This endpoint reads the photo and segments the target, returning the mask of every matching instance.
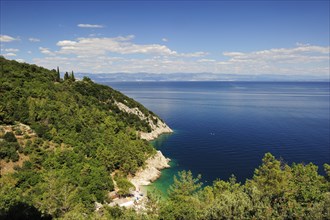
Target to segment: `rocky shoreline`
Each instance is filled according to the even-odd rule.
[[[135,176],[130,178],[129,179],[134,186],[135,186],[136,190],[140,191],[140,186],[148,185],[160,177],[162,169],[170,167],[169,163],[170,159],[165,157],[161,152],[162,151],[158,151],[155,155],[151,157],[146,160],[146,164],[144,169],[140,168],[140,170],[136,172]],[[153,115],[146,115],[142,112],[136,107],[134,108],[130,108],[124,104],[120,102],[114,102],[120,110],[138,116],[141,120],[145,120],[149,125],[151,129],[151,132],[138,132],[140,138],[149,141],[151,141],[157,138],[162,134],[168,133],[172,133],[173,131],[169,126],[157,117]]]
[[[148,133],[144,132],[140,132],[140,135],[141,139],[144,139],[148,141],[151,141],[157,138],[162,134],[168,133],[172,133],[173,131],[172,129],[168,127],[165,123],[159,120],[158,120],[157,124],[150,124],[151,128],[152,128],[152,132]]]
[[[163,169],[171,167],[169,166],[170,159],[165,157],[162,153],[161,151],[157,151],[157,153],[153,156],[147,159],[145,168],[140,170],[136,172],[135,176],[129,179],[131,182],[136,188],[138,191],[140,188],[140,186],[144,186],[148,185],[153,182],[160,177],[162,168]]]

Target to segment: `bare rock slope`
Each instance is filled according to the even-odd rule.
[[[151,132],[141,132],[140,130],[139,134],[141,138],[149,141],[153,140],[160,136],[161,134],[168,133],[173,133],[172,129],[161,120],[157,117],[152,115],[147,116],[136,107],[134,108],[130,108],[124,104],[120,102],[116,102],[116,104],[121,111],[124,111],[130,114],[134,114],[138,116],[141,120],[146,120],[151,128]]]
[[[165,158],[161,151],[157,151],[157,152],[154,156],[147,159],[145,168],[144,169],[140,169],[130,180],[134,186],[135,186],[138,190],[140,186],[148,185],[152,182],[159,178],[161,174],[160,170],[171,167],[168,164],[170,160],[169,158]]]

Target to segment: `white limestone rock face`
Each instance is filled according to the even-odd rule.
[[[157,117],[151,115],[147,116],[136,107],[134,108],[130,108],[124,104],[120,102],[115,102],[119,109],[128,113],[131,114],[137,115],[141,120],[146,120],[151,128],[151,132],[141,132],[140,130],[139,134],[141,138],[149,141],[153,140],[160,136],[162,134],[168,133],[172,133],[173,131],[171,128]]]
[[[149,185],[152,182],[159,178],[161,174],[160,170],[171,167],[169,166],[170,159],[165,157],[164,156],[161,152],[162,151],[157,151],[157,152],[154,156],[147,159],[146,161],[146,165],[144,169],[141,169],[137,172],[136,173],[134,177],[130,178],[130,180],[135,187],[138,188],[141,186]]]
[[[145,132],[140,132],[140,136],[141,138],[149,141],[153,140],[157,138],[162,134],[168,133],[172,133],[173,131],[172,129],[168,127],[165,123],[158,119],[156,126],[151,120],[152,123],[149,122],[149,124],[152,129],[153,130],[149,133]]]

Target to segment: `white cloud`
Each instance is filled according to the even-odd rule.
[[[57,46],[64,46],[62,47],[68,46],[72,46],[76,44],[78,42],[67,40],[62,40],[64,41],[59,41],[57,44]]]
[[[99,33],[93,33],[88,35],[90,37],[92,37],[103,36],[103,34]]]
[[[245,53],[241,52],[225,52],[222,54],[230,59],[230,60],[218,62],[218,70],[224,72],[236,73],[265,74],[289,74],[293,75],[298,74],[308,74],[329,75],[329,63],[330,59],[329,54],[329,46],[318,46],[306,44],[296,44],[296,47],[290,48],[276,48]]]
[[[113,38],[79,38],[74,41],[72,40],[65,40],[59,41],[56,45],[60,47],[60,50],[56,53],[61,54],[74,54],[78,56],[93,56],[106,55],[107,53],[130,54],[160,55],[163,56],[189,57],[200,57],[208,55],[204,52],[182,53],[178,53],[168,48],[167,46],[158,44],[151,44],[141,45],[133,43],[134,35],[130,35],[128,36],[121,36]],[[48,53],[49,49],[48,51],[44,51],[44,53]]]
[[[330,47],[327,47],[298,44],[296,48],[277,48],[266,50],[256,51],[248,53],[236,52],[224,52],[223,55],[229,57],[230,57],[230,62],[256,62],[254,61],[262,62],[260,61],[267,62],[290,63],[312,62],[316,62],[320,61],[329,60]]]
[[[17,63],[18,62],[24,63],[26,61],[23,59],[16,59]]]
[[[6,56],[4,57],[9,57],[18,56],[14,53],[7,53],[2,55]]]
[[[107,73],[122,72],[126,72],[130,73],[139,72],[162,73],[185,72],[190,72],[194,69],[201,70],[202,72],[202,66],[198,63],[190,61],[186,61],[182,59],[178,59],[174,57],[170,59],[165,57],[140,59],[135,58],[113,57],[105,56],[91,57],[87,56],[73,57],[53,56],[55,57],[49,57],[34,59],[33,61],[38,64],[50,68],[54,68],[58,65],[63,69],[72,69],[77,72]]]
[[[212,59],[200,59],[198,60],[197,61],[197,62],[204,63],[216,62],[216,60]]]
[[[32,51],[29,51],[26,53],[31,54],[32,54]]]
[[[163,43],[164,42],[168,42],[168,39],[166,38],[162,38]]]
[[[13,48],[7,48],[9,49],[4,49],[5,52],[19,52],[19,49]]]
[[[34,42],[40,42],[40,39],[31,37],[30,36],[29,41]]]
[[[223,52],[223,55],[226,56],[234,57],[235,56],[240,56],[244,55],[244,53],[238,52]]]
[[[179,53],[171,49],[164,45],[156,44],[136,44],[132,42],[134,35],[127,36],[122,36],[111,38],[95,38],[79,38],[74,41],[70,40],[63,40],[58,42],[56,45],[60,47],[59,54],[74,54],[78,56],[85,55],[93,56],[106,55],[109,53],[115,53],[123,55],[135,54],[154,55],[166,56],[189,57],[201,57],[207,55],[207,53],[203,52],[183,53]]]
[[[194,52],[192,53],[183,53],[179,54],[179,56],[186,57],[203,57],[208,55],[208,53],[206,52]]]
[[[78,72],[107,73],[118,72],[138,72],[161,73],[172,73],[176,72],[197,73],[205,72],[214,73],[243,74],[252,74],[256,75],[261,74],[299,75],[311,75],[328,77],[329,73],[329,46],[322,46],[303,44],[298,44],[291,48],[275,48],[249,52],[231,51],[223,52],[223,57],[216,58],[213,54],[212,58],[207,52],[200,52],[182,53],[171,49],[164,45],[158,44],[137,44],[133,42],[134,35],[109,38],[80,38],[73,40],[66,40],[58,41],[57,45],[60,49],[55,52],[47,48],[38,48],[46,57],[33,60],[38,64],[50,68],[54,68],[59,65],[64,69],[72,69]]]
[[[11,42],[17,40],[19,39],[17,38],[15,38],[8,35],[0,35],[0,42]]]
[[[95,24],[79,24],[76,26],[83,28],[103,28],[104,26],[103,25]]]
[[[39,51],[44,54],[47,55],[51,55],[51,56],[56,54],[49,49],[50,48],[39,47]]]

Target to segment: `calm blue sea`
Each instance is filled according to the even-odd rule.
[[[233,173],[241,183],[253,176],[254,169],[260,165],[263,155],[268,151],[289,164],[293,162],[313,163],[319,166],[320,173],[324,174],[322,165],[330,162],[330,155],[329,82],[320,83],[264,82],[119,82],[107,84],[140,102],[162,118],[175,132],[170,135],[164,135],[153,144],[162,151],[164,155],[173,160],[172,168],[164,171],[162,176],[154,185],[160,189],[165,190],[172,181],[174,175],[180,170],[191,170],[195,175],[201,174],[205,184],[211,184],[213,180],[220,178],[227,180]]]

